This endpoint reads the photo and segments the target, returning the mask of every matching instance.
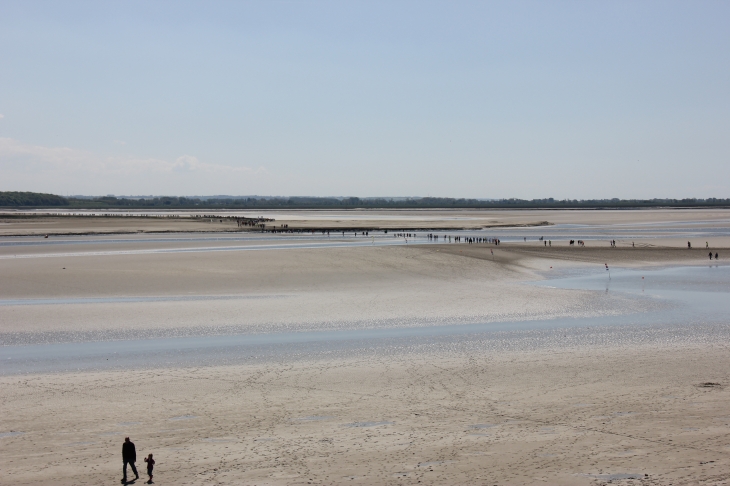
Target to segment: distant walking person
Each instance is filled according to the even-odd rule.
[[[153,469],[155,462],[153,458],[153,454],[150,453],[148,457],[143,460],[147,463],[147,472],[149,477],[148,484],[152,484],[153,474]]]
[[[711,252],[709,252],[709,259],[712,260],[713,258],[713,253]]]
[[[720,259],[718,258],[718,254],[716,251],[715,256],[715,260],[716,260]]]
[[[135,464],[136,460],[136,449],[134,444],[130,441],[129,437],[126,437],[122,448],[123,460],[124,465],[123,468],[123,476],[122,483],[127,483],[127,464],[129,463],[130,466],[135,475],[135,479],[139,479]]]

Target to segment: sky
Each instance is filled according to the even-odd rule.
[[[730,197],[730,4],[724,1],[353,1],[88,1],[0,1],[0,190],[38,191],[66,195],[173,195],[424,196],[490,198],[639,198]]]

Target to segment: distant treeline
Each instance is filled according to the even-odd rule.
[[[290,209],[354,209],[363,208],[374,209],[463,208],[524,208],[638,208],[661,207],[712,207],[723,206],[730,207],[730,198],[724,199],[713,198],[701,199],[694,198],[680,199],[628,199],[558,200],[553,198],[528,200],[520,199],[503,199],[487,200],[456,198],[359,198],[355,197],[343,198],[311,197],[234,197],[194,198],[182,197],[147,197],[143,198],[106,196],[94,198],[64,197],[48,194],[24,192],[0,192],[0,207],[51,207],[62,206],[81,209],[125,208],[130,209]]]
[[[66,206],[70,205],[70,201],[66,198],[51,194],[27,192],[0,192],[0,207],[47,207]]]

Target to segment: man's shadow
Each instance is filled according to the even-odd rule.
[[[126,480],[121,483],[126,485],[129,484],[135,484],[137,480],[136,477],[135,479],[127,480]],[[144,483],[146,484],[153,484],[155,483],[151,480],[149,480]]]

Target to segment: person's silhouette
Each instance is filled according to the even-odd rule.
[[[155,463],[155,461],[153,458],[153,454],[150,453],[144,460],[147,464],[147,472],[149,477],[148,484],[152,484],[153,483],[152,478],[153,480],[153,471]]]
[[[130,441],[129,437],[126,437],[122,447],[123,463],[123,479],[121,480],[122,484],[127,482],[127,464],[131,465],[131,469],[135,476],[135,480],[139,478],[136,468],[135,464],[136,460],[136,449],[134,444]]]

